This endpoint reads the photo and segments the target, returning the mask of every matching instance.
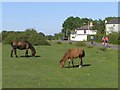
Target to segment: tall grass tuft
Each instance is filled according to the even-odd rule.
[[[77,41],[75,44],[77,46],[86,46],[85,42],[82,41],[80,42]]]

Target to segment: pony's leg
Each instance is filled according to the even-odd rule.
[[[13,48],[11,51],[11,57],[13,57]]]
[[[70,60],[72,59],[69,59],[68,62],[68,68],[70,68]]]
[[[16,57],[18,57],[16,51],[16,49],[13,50]]]
[[[28,57],[28,49],[26,49],[25,57]]]
[[[81,57],[80,62],[79,68],[81,68],[83,65],[82,59]]]
[[[74,63],[72,59],[72,64],[74,68]]]

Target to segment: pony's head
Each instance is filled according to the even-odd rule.
[[[62,69],[65,63],[63,59],[61,59],[60,62],[60,66]]]
[[[32,56],[35,56],[36,52],[35,50],[32,50]]]
[[[31,49],[31,53],[33,57],[34,55],[35,57],[36,51],[34,47],[29,48]]]

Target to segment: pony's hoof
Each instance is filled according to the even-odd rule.
[[[82,66],[79,66],[80,69]]]

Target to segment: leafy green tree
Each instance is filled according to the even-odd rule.
[[[84,25],[88,25],[88,22],[93,21],[92,19],[84,18],[80,19],[82,18],[76,17],[71,17],[73,16],[69,17],[64,21],[64,23],[62,25],[63,29],[62,30],[62,34],[63,32],[64,36],[69,36],[71,32],[72,31],[73,31],[78,28]]]
[[[110,20],[118,18],[119,17],[106,17],[105,20],[110,21]]]
[[[55,36],[49,35],[47,35],[45,36],[47,40],[54,40],[53,36],[54,37]]]
[[[63,34],[61,33],[56,33],[58,34],[54,34],[54,38],[53,36],[54,40],[58,40],[62,38],[63,36]]]
[[[69,36],[71,31],[76,29],[76,28],[80,27],[80,18],[78,17],[75,18],[71,16],[72,17],[68,17],[64,22],[62,25],[63,29],[62,30],[62,34],[63,32],[64,36]]]
[[[95,30],[97,30],[97,33],[100,34],[105,34],[105,20],[104,20],[98,19],[100,20],[95,20],[93,21],[94,25],[92,29]]]
[[[41,32],[39,32],[39,35],[43,37],[45,37],[45,34]]]
[[[42,32],[38,33],[35,29],[27,29],[23,32],[19,32],[11,31],[4,31],[2,32],[3,36],[3,43],[8,44],[12,41],[15,40],[25,41],[29,41],[31,44],[36,45],[50,45],[46,40],[43,33]]]

